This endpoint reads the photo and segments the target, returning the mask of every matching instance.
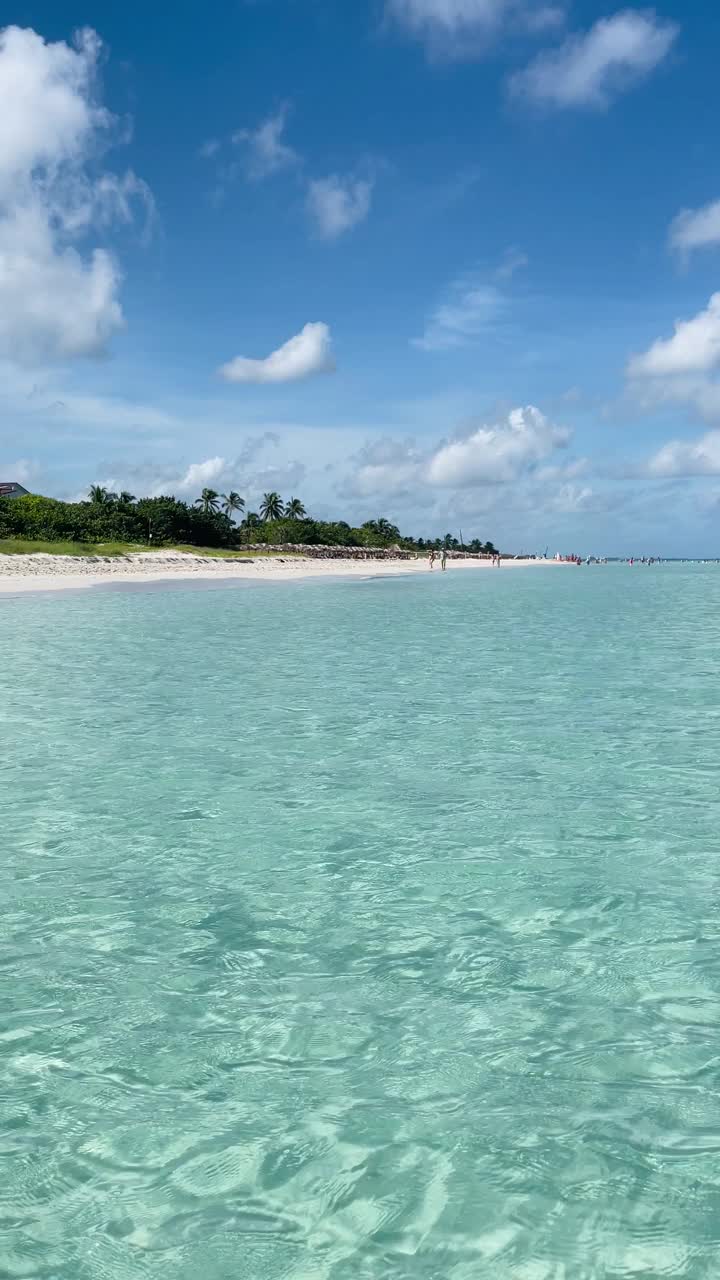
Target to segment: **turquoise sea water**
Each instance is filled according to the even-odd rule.
[[[0,973],[0,1276],[61,1280],[477,1280],[595,1280],[600,1277],[717,1277],[720,1266],[720,679],[720,566],[612,567],[440,574],[422,579],[94,592],[0,601],[0,727],[2,734]]]

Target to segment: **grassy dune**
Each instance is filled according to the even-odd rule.
[[[186,545],[160,546],[151,551],[146,544],[134,544],[118,542],[100,543],[91,543],[68,541],[38,541],[19,539],[0,539],[0,555],[23,555],[41,553],[62,556],[88,557],[92,556],[117,557],[140,552],[150,554],[177,551],[204,557],[228,559],[249,558],[255,559],[260,556],[289,555],[273,551],[253,552],[199,547]]]

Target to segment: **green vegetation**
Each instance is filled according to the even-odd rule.
[[[421,551],[441,548],[460,549],[460,542],[448,533],[444,539],[425,540],[402,536],[398,527],[383,517],[354,528],[345,521],[321,521],[310,518],[300,498],[292,497],[286,504],[276,491],[264,494],[259,513],[245,510],[245,500],[235,491],[222,495],[206,487],[195,503],[189,504],[170,496],[137,499],[127,491],[117,495],[98,485],[91,486],[86,501],[68,503],[36,495],[0,499],[0,551],[12,554],[30,550],[72,555],[116,555],[158,547],[183,549],[208,554],[238,554],[246,544],[261,544],[269,549],[280,544],[300,544],[357,547],[398,547]],[[462,549],[491,554],[496,548],[475,538]],[[243,515],[238,524],[232,518]]]
[[[227,516],[216,510],[193,507],[172,497],[163,497],[135,500],[130,494],[114,495],[98,486],[93,486],[86,502],[67,503],[35,495],[0,500],[0,539],[20,538],[38,541],[92,544],[135,544],[143,546],[187,544],[194,547],[229,547],[238,543],[238,530]]]
[[[152,554],[153,549],[144,544],[112,542],[108,543],[95,543],[71,541],[47,541],[15,538],[11,539],[0,539],[0,555],[26,555],[36,553],[83,557],[119,557],[137,553]],[[270,549],[258,550],[210,548],[187,545],[159,545],[157,551],[174,551],[216,559],[232,560],[280,557],[292,557],[293,553]]]
[[[147,544],[104,543],[100,544],[72,541],[48,541],[29,539],[11,538],[0,540],[0,554],[15,555],[38,553],[72,556],[105,556],[116,557],[130,552],[147,551]]]

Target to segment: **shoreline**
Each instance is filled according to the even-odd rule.
[[[214,580],[252,582],[290,582],[310,579],[387,577],[443,573],[439,566],[431,571],[426,560],[396,560],[314,559],[310,557],[279,557],[230,562],[180,553],[147,552],[98,562],[95,558],[55,556],[40,553],[0,557],[0,595],[81,589],[117,583]],[[449,560],[447,572],[493,569],[490,560]],[[500,568],[555,567],[564,562],[536,560],[505,560]]]

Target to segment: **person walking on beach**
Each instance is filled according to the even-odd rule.
[[[429,565],[431,571],[434,567],[436,557],[434,548],[430,550]]]
[[[442,571],[445,571],[447,566],[447,549],[443,546],[441,557],[441,567]]]

